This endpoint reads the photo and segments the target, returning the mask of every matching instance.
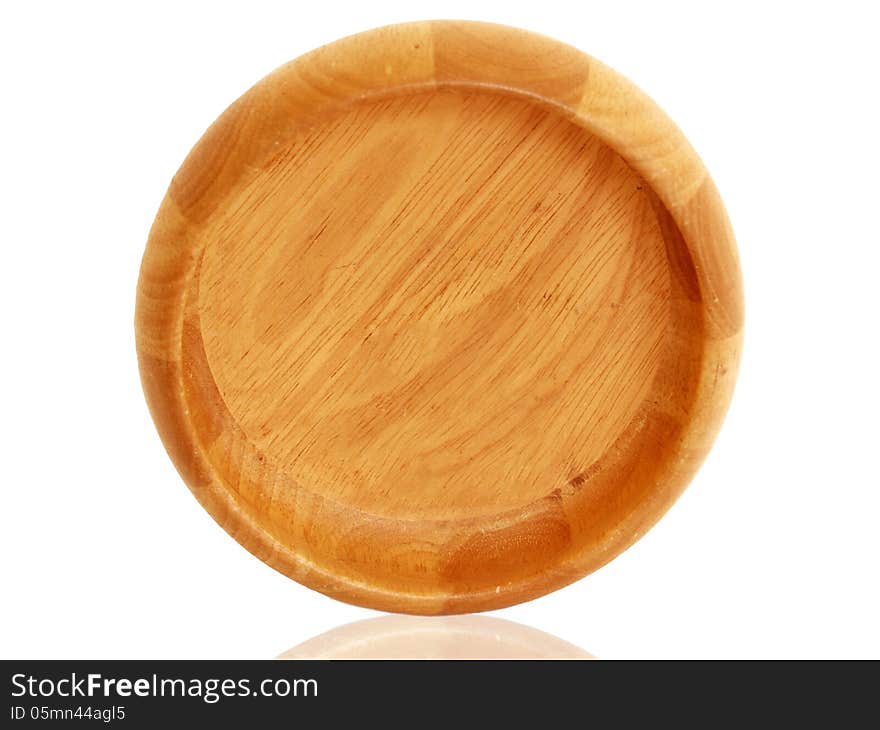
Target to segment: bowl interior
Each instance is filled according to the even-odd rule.
[[[188,292],[183,348],[189,376],[187,403],[218,477],[249,517],[309,565],[390,591],[489,595],[540,572],[583,569],[585,553],[594,551],[597,566],[610,539],[633,540],[613,533],[624,518],[643,512],[645,527],[657,517],[650,506],[666,488],[665,476],[678,457],[675,443],[696,388],[703,334],[693,265],[676,226],[652,190],[620,157],[562,110],[511,91],[450,84],[440,89],[408,89],[353,101],[305,122],[246,174],[199,228],[201,258]]]

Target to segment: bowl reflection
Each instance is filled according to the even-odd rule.
[[[343,625],[297,645],[280,655],[278,659],[594,659],[591,654],[557,637],[525,625],[489,616],[466,615],[442,617],[425,617],[402,615],[388,615]]]

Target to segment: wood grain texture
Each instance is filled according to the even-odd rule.
[[[541,595],[600,567],[642,535],[680,495],[710,447],[730,399],[742,344],[742,292],[735,242],[719,196],[695,152],[672,122],[642,93],[607,67],[574,49],[524,31],[478,23],[439,21],[392,26],[347,38],[303,56],[268,76],[229,108],[199,141],[175,177],[157,215],[142,263],[136,310],[137,349],[145,393],[163,442],[188,485],[217,521],[250,551],[289,576],[336,598],[384,610],[448,614],[496,608]]]

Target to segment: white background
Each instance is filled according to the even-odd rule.
[[[150,224],[172,174],[209,123],[250,85],[279,64],[337,37],[391,22],[444,17],[487,20],[525,27],[566,41],[605,61],[640,85],[666,109],[695,144],[720,188],[738,236],[746,284],[747,320],[745,353],[735,400],[716,446],[684,497],[645,539],[599,572],[547,597],[497,613],[557,636],[601,657],[880,657],[878,349],[880,58],[871,3],[704,3],[428,1],[343,3],[323,0],[309,3],[4,3],[0,12],[0,173],[3,463],[0,514],[0,656],[7,658],[271,657],[332,627],[378,614],[333,601],[296,584],[258,561],[225,534],[190,495],[163,450],[142,397],[135,358],[133,312],[137,272]]]

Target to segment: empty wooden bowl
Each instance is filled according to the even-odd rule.
[[[373,30],[313,51],[270,74],[225,111],[194,148],[173,180],[151,230],[138,283],[136,334],[143,385],[155,422],[174,463],[202,505],[245,547],[285,575],[336,598],[379,609],[418,613],[451,613],[499,608],[552,591],[598,568],[630,545],[664,513],[686,486],[712,443],[731,395],[741,346],[742,292],[735,242],[716,189],[685,137],[653,102],[618,74],[575,49],[528,32],[487,24],[443,21],[406,24]]]

